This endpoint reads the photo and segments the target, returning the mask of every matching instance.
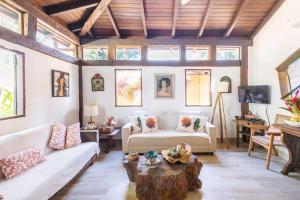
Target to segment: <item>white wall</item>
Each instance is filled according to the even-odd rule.
[[[170,120],[177,121],[178,115],[179,112],[187,110],[200,110],[207,113],[208,117],[211,117],[212,107],[185,107],[185,69],[192,69],[192,67],[187,68],[183,67],[118,67],[121,68],[135,68],[142,69],[143,77],[142,75],[143,95],[143,108],[115,107],[115,69],[118,68],[109,66],[105,67],[99,67],[83,66],[83,74],[84,104],[97,104],[100,108],[100,116],[96,119],[98,123],[103,123],[109,115],[115,116],[117,118],[119,125],[122,125],[128,121],[128,116],[132,114],[136,110],[146,110],[157,116],[164,116]],[[229,94],[224,94],[224,102],[226,109],[229,133],[231,137],[235,137],[232,119],[235,115],[240,115],[240,105],[238,102],[237,87],[240,82],[240,71],[239,67],[216,67],[214,68],[204,68],[207,69],[211,69],[212,77],[212,102],[214,103],[216,96],[216,91],[221,77],[227,75],[232,79],[233,93]],[[162,99],[164,100],[154,98],[154,73],[175,73],[175,99],[170,100]],[[91,79],[95,73],[99,73],[104,77],[105,85],[105,91],[101,92],[92,92],[91,87]],[[164,125],[168,128],[171,126]]]
[[[300,47],[300,0],[287,0],[264,27],[255,38],[253,47],[250,48],[249,77],[249,84],[255,85],[266,84],[271,86],[271,103],[268,107],[270,118],[270,122],[273,123],[277,113],[290,114],[277,107],[285,105],[281,99],[281,95],[279,86],[279,82],[275,68],[285,60],[290,55]],[[260,117],[266,120],[265,105],[253,104],[250,106],[250,110]],[[293,27],[298,22],[298,28]]]
[[[78,78],[78,66],[69,63],[26,48],[0,39],[0,45],[9,48],[17,50],[25,53],[25,81],[26,90],[25,88],[26,96],[26,117],[19,118],[0,121],[0,135],[4,135],[16,131],[48,123],[52,123],[56,121],[65,123],[66,124],[70,124],[78,121]],[[70,74],[70,97],[53,98],[51,91],[51,70],[54,69],[71,73]]]

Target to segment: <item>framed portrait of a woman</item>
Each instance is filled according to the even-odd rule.
[[[52,70],[52,97],[68,97],[69,95],[69,73],[55,70]]]
[[[174,98],[174,89],[175,75],[170,73],[171,74],[155,74],[155,98]]]

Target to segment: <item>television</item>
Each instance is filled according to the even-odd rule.
[[[268,104],[270,103],[269,92],[269,86],[267,85],[258,85],[254,86],[239,86],[238,89],[239,98],[239,102],[244,103],[253,103]]]

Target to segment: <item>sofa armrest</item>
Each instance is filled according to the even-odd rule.
[[[122,147],[123,153],[129,153],[128,139],[131,133],[131,128],[132,124],[130,123],[127,124],[122,127]]]
[[[210,150],[211,148],[211,152],[215,152],[216,150],[216,145],[217,141],[216,134],[216,127],[212,124],[208,122],[206,122],[206,131],[210,138],[211,143]]]

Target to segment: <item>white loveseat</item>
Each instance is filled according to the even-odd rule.
[[[45,161],[26,171],[24,173],[9,180],[0,177],[0,194],[2,194],[5,200],[45,200],[50,198],[78,174],[83,167],[96,155],[99,153],[99,147],[96,142],[89,142],[83,143],[75,147],[58,151],[54,151],[47,147],[52,131],[52,125],[46,125],[30,129],[15,133],[13,133],[0,137],[0,158],[6,155],[10,155],[25,149],[35,146],[45,153]]]
[[[212,153],[216,151],[216,127],[208,122],[206,122],[205,128],[205,132],[192,132],[176,131],[175,129],[178,119],[173,120],[173,125],[166,125],[167,129],[164,128],[154,132],[141,133],[131,134],[131,122],[122,127],[122,145],[123,153],[133,152],[144,153],[150,150],[154,150],[160,152],[161,150],[168,149],[180,143],[186,143],[192,146],[192,152],[197,153],[199,152]],[[159,120],[159,125],[165,124],[168,122]],[[168,127],[174,127],[171,129]]]

